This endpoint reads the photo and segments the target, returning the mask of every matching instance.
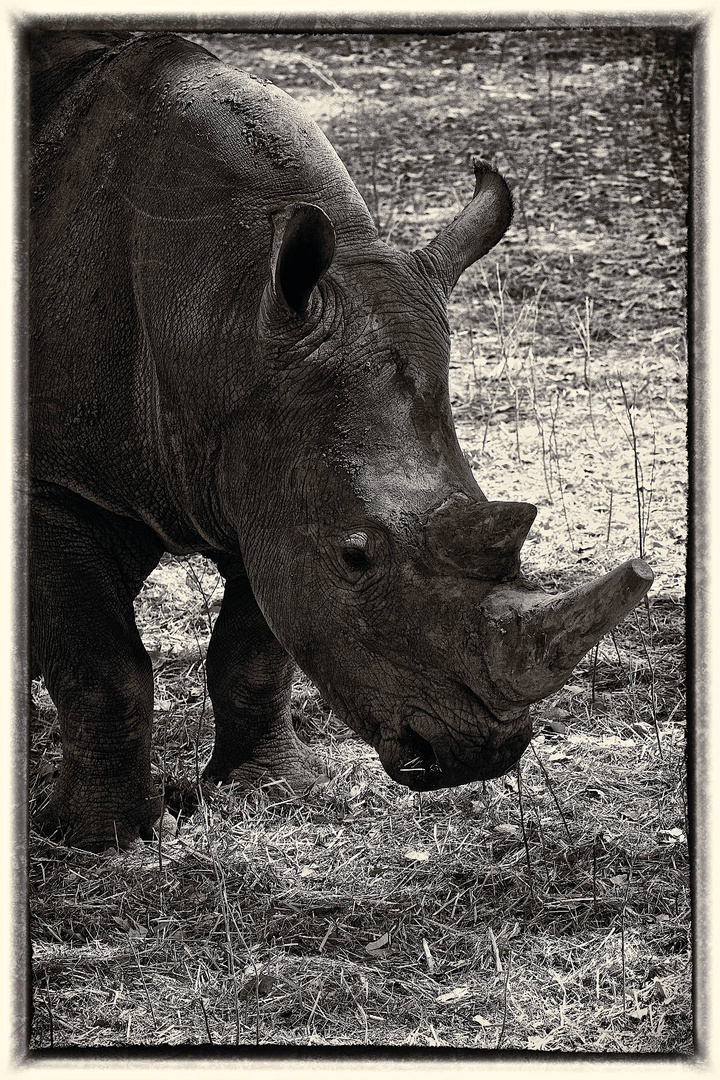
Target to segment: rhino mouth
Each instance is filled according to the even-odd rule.
[[[401,749],[401,758],[407,758],[402,764],[389,771],[391,776],[403,784],[416,790],[428,790],[435,787],[442,787],[443,768],[439,761],[433,745],[408,724],[400,741]]]
[[[474,781],[491,779],[506,773],[521,756],[529,743],[532,733],[528,708],[522,709],[509,724],[496,717],[482,700],[466,684],[457,684],[463,699],[463,715],[479,720],[477,742],[466,732],[460,740],[450,737],[447,723],[440,721],[441,709],[435,715],[425,709],[416,709],[412,717],[407,720],[393,742],[391,754],[380,755],[384,769],[395,781],[413,790],[426,791],[462,785]],[[433,740],[435,730],[439,735]]]

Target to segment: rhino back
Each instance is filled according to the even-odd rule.
[[[43,50],[34,84],[31,239],[32,396],[34,403],[33,452],[36,477],[66,486],[118,512],[140,517],[159,530],[170,547],[227,546],[228,538],[202,495],[217,477],[223,415],[242,407],[243,393],[257,377],[256,315],[269,274],[273,213],[298,200],[319,203],[333,221],[342,247],[375,239],[368,211],[339,159],[316,125],[280,89],[226,66],[197,45],[172,36],[102,40],[95,36],[86,52],[65,41],[62,50]]]

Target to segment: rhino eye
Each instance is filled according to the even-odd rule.
[[[370,564],[370,560],[367,549],[368,545],[368,536],[364,533],[360,532],[350,536],[344,541],[341,552],[344,563],[352,570],[358,572],[362,572],[368,569]]]

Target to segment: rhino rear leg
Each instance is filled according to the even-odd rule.
[[[290,698],[294,664],[268,627],[257,605],[244,572],[218,560],[220,570],[226,578],[224,597],[212,634],[207,655],[207,683],[215,717],[215,740],[213,753],[204,774],[208,779],[238,783],[243,788],[259,780],[281,779],[296,792],[303,792],[325,776],[316,756],[296,735],[291,722]]]
[[[31,529],[31,600],[33,648],[58,714],[63,753],[60,773],[49,805],[42,812],[42,825],[49,830],[60,830],[69,844],[99,851],[111,846],[127,847],[137,836],[148,836],[159,815],[160,801],[151,783],[150,758],[153,688],[152,664],[143,646],[134,619],[133,598],[163,552],[159,541],[149,529],[101,510],[81,498],[61,493],[54,498],[44,494],[34,500]]]

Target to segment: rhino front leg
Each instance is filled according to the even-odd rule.
[[[163,552],[159,540],[148,528],[100,510],[81,498],[60,492],[54,499],[45,493],[34,500],[31,530],[31,597],[33,648],[58,714],[63,752],[60,774],[50,802],[42,814],[42,825],[49,830],[61,830],[68,844],[98,851],[113,846],[127,847],[139,836],[148,837],[160,811],[160,801],[151,782],[150,755],[153,691],[152,664],[143,646],[134,619],[133,598]]]
[[[315,756],[294,732],[291,719],[290,698],[294,663],[270,631],[257,605],[244,571],[224,560],[218,560],[218,566],[226,581],[221,609],[212,633],[207,655],[207,681],[214,712],[216,728],[214,750],[204,774],[208,779],[232,782],[246,788],[258,780],[282,779],[295,791],[304,792],[324,775]]]

